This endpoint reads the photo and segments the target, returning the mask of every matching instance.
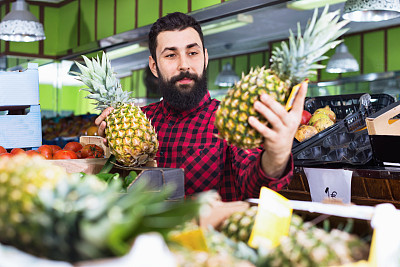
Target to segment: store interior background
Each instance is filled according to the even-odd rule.
[[[226,63],[231,63],[238,76],[257,66],[269,65],[270,50],[288,37],[289,29],[296,31],[296,24],[299,20],[303,29],[314,10],[294,10],[286,7],[288,1],[254,0],[78,0],[48,0],[46,1],[27,1],[30,10],[44,25],[46,40],[37,42],[25,43],[0,41],[0,70],[16,70],[26,68],[28,62],[35,62],[39,64],[40,100],[42,115],[48,117],[96,113],[89,99],[83,99],[87,92],[78,90],[84,86],[67,73],[74,60],[81,60],[80,55],[95,56],[103,51],[111,51],[135,44],[145,47],[149,26],[158,18],[168,13],[176,11],[192,14],[202,22],[202,26],[213,24],[237,17],[237,13],[251,15],[253,22],[245,26],[205,36],[205,43],[210,55],[210,62],[207,70],[208,80],[208,87],[213,97],[221,98],[226,92],[226,88],[215,86],[214,82],[218,74]],[[398,98],[400,91],[400,79],[398,75],[400,68],[400,18],[379,22],[350,22],[350,30],[343,39],[350,52],[356,59],[360,67],[358,72],[331,74],[322,69],[315,77],[311,77],[312,83],[307,96],[329,95],[359,93],[386,93]],[[111,60],[112,64],[120,79],[123,89],[131,91],[141,105],[159,100],[158,92],[147,90],[144,81],[145,69],[149,52],[145,49],[140,52]],[[3,18],[11,9],[12,1],[4,0],[0,2],[0,17]],[[362,78],[369,73],[377,73],[386,78],[380,80],[368,81]],[[343,9],[344,1],[335,1],[340,3],[331,5],[331,10]],[[336,51],[330,50],[326,55],[331,56]]]

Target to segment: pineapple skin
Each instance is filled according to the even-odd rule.
[[[155,157],[157,151],[159,146],[155,129],[140,108],[131,104],[124,104],[114,109],[106,119],[107,125],[106,131],[105,131],[107,140],[109,144],[111,152],[116,158],[116,160],[128,166],[139,166],[144,164]]]
[[[290,92],[289,82],[283,81],[271,70],[257,67],[235,84],[235,86],[229,90],[216,112],[215,124],[219,132],[219,136],[225,140],[230,144],[245,149],[251,149],[260,147],[263,142],[263,138],[260,133],[250,126],[248,122],[249,116],[254,116],[261,122],[267,124],[266,119],[255,110],[253,104],[258,100],[259,102],[261,94],[267,94],[283,105],[285,104]]]

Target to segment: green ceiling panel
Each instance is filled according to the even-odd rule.
[[[21,53],[38,54],[39,52],[39,42],[35,41],[37,42],[10,42],[9,48],[11,53],[12,52]],[[39,18],[39,8],[38,6],[30,5],[29,8],[30,12],[37,18]]]
[[[106,0],[98,0],[98,4],[97,25],[97,39],[100,39],[111,36],[114,34],[114,1]]]
[[[42,110],[49,110],[56,111],[57,107],[56,106],[56,102],[54,101],[56,98],[56,90],[52,85],[46,84],[40,84],[39,87],[39,102]]]
[[[7,5],[1,5],[0,8],[0,17],[1,19],[5,16],[6,10],[5,6]],[[5,50],[5,41],[1,40],[0,41],[0,53],[3,53]]]
[[[138,27],[140,27],[154,23],[159,17],[159,0],[138,0]]]
[[[394,29],[389,29],[387,32],[387,39],[388,59],[387,65],[388,63],[388,71],[396,71],[400,70],[400,51],[399,47],[400,41],[400,28],[392,28]]]
[[[119,0],[121,1],[117,1],[117,16],[116,27],[117,33],[120,33],[131,30],[135,28],[135,11],[136,7],[135,5],[135,1],[127,0]]]
[[[257,53],[254,53],[250,54],[250,68],[256,69],[254,68],[258,67],[262,67],[264,65],[263,60],[263,56],[261,52]]]
[[[267,68],[269,68],[270,62],[269,63],[270,57],[270,53],[269,51],[265,51],[264,54],[264,59],[265,59],[263,63]]]
[[[221,2],[221,0],[190,0],[191,2],[192,11],[198,10],[203,8],[218,4],[222,3]]]
[[[169,13],[178,12],[187,13],[188,11],[188,0],[163,0],[162,3],[162,12],[163,16],[168,14]]]
[[[209,60],[207,71],[208,85],[208,89],[210,90],[218,88],[218,86],[214,85],[214,83],[219,72],[219,68],[220,64],[219,65],[219,60],[211,60],[210,62]]]
[[[242,73],[246,74],[248,71],[248,59],[247,55],[241,55],[235,57],[235,66],[234,66],[236,74],[241,78],[242,77]]]
[[[62,54],[68,51],[69,49],[77,47],[77,33],[78,33],[77,29],[78,25],[77,26],[78,20],[78,2],[74,1],[59,8],[59,27],[58,36],[59,40],[58,47],[58,51]]]
[[[137,92],[138,97],[142,98],[146,97],[146,87],[143,80],[144,73],[144,69],[142,69],[137,71],[138,73],[138,78],[137,76],[138,82],[138,87],[134,89],[138,92],[138,94]]]
[[[364,59],[364,73],[384,72],[384,32],[382,31],[375,32],[369,33],[364,34],[364,51],[363,55]]]
[[[95,41],[95,0],[83,0],[85,1],[80,1],[81,12],[80,21],[80,45],[82,45]]]
[[[44,53],[45,55],[56,56],[58,53],[58,40],[59,18],[59,11],[57,8],[49,7],[45,7],[44,10],[44,16],[45,18],[44,23],[44,27],[46,38],[44,41]]]
[[[352,35],[354,36],[346,37],[345,39],[345,43],[348,48],[350,54],[354,56],[360,66],[361,58],[361,39],[360,35]],[[343,73],[342,76],[345,77],[355,76],[360,74],[360,70],[356,72]]]

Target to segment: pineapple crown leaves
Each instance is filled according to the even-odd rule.
[[[121,85],[114,72],[107,54],[103,52],[101,60],[97,54],[97,58],[92,58],[92,60],[83,55],[82,56],[85,62],[86,66],[83,65],[78,62],[75,62],[82,73],[74,72],[78,77],[77,79],[84,83],[89,88],[83,88],[80,90],[88,91],[89,95],[86,98],[95,100],[96,109],[102,110],[110,106],[115,108],[126,103],[132,103],[136,100],[130,95],[133,92],[123,91]]]
[[[303,36],[302,36],[300,24],[297,24],[297,38],[290,29],[289,42],[281,42],[281,47],[276,46],[272,52],[271,61],[271,69],[283,80],[288,80],[295,84],[300,82],[305,78],[315,74],[317,69],[323,69],[325,66],[316,62],[329,58],[323,55],[329,50],[340,44],[343,40],[336,40],[348,30],[348,28],[342,28],[350,21],[344,20],[339,22],[340,14],[339,10],[328,12],[330,6],[326,5],[319,18],[317,20],[318,14],[318,9],[315,9],[312,18],[308,22]]]

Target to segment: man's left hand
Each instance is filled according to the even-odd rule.
[[[256,101],[254,104],[254,108],[268,121],[269,126],[262,123],[259,120],[252,116],[249,117],[249,124],[259,132],[264,138],[264,149],[262,157],[262,167],[266,175],[272,177],[277,178],[281,177],[286,168],[291,152],[294,137],[300,123],[307,89],[307,83],[303,82],[294,101],[292,109],[288,112],[285,107],[270,96],[266,94],[260,96],[260,101]]]

